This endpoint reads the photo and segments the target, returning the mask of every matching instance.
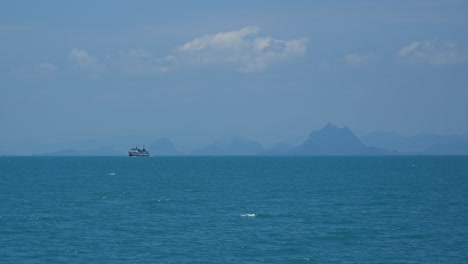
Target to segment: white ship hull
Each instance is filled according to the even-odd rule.
[[[149,157],[149,154],[141,154],[129,153],[129,157]]]

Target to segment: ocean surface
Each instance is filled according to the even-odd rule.
[[[140,158],[116,157],[0,157],[0,263],[353,263],[468,263],[468,156],[426,156],[374,157],[162,157]]]

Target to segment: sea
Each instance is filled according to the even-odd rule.
[[[332,156],[298,157],[163,157],[138,158],[120,157],[7,157],[0,157],[0,263],[468,263],[468,156]]]

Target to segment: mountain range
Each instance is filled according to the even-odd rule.
[[[405,137],[395,133],[379,132],[366,135],[359,138],[346,126],[341,128],[329,123],[322,128],[311,132],[301,144],[295,146],[280,143],[271,148],[265,148],[258,142],[242,137],[234,137],[229,140],[213,143],[204,147],[186,153],[180,152],[169,138],[162,138],[155,140],[147,136],[130,136],[104,140],[95,140],[48,145],[34,140],[28,140],[23,143],[25,149],[15,155],[26,155],[28,144],[31,144],[30,155],[65,156],[117,156],[126,155],[129,148],[133,146],[130,142],[153,142],[146,147],[152,156],[201,155],[205,156],[232,155],[353,155],[396,155],[400,154],[417,155],[468,155],[468,135],[447,135],[421,134],[409,137]]]

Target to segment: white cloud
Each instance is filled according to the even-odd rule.
[[[210,35],[206,35],[186,43],[180,47],[180,51],[194,51],[201,50],[209,48],[220,49],[234,49],[239,48],[246,44],[244,38],[250,35],[256,34],[261,30],[257,27],[250,26],[236,31],[223,32]]]
[[[89,55],[87,51],[82,49],[78,49],[74,48],[69,54],[69,58],[76,62],[79,67],[84,68],[95,68],[98,66],[98,62],[97,58],[94,57]]]
[[[359,66],[366,65],[380,58],[381,57],[377,54],[373,53],[360,54],[352,53],[348,53],[350,54],[346,54],[343,59],[348,64],[354,66]]]
[[[301,39],[281,40],[268,37],[258,37],[257,35],[261,30],[257,27],[250,26],[239,30],[224,32],[202,36],[186,43],[180,46],[177,50],[181,59],[189,64],[203,65],[212,64],[226,64],[231,65],[243,72],[252,72],[262,70],[274,64],[294,58],[303,56],[306,51],[306,46],[307,40],[303,38]]]
[[[418,48],[418,46],[422,43],[418,42],[414,42],[404,47],[399,50],[398,55],[401,57],[405,57],[412,52]]]
[[[457,48],[453,42],[440,42],[436,40],[428,40],[424,41],[416,41],[408,45],[401,48],[396,54],[407,63],[425,63],[433,65],[444,65],[464,63],[468,62],[468,50],[461,49]]]
[[[105,71],[105,67],[98,60],[98,59],[90,55],[86,50],[82,49],[78,49],[74,48],[70,53],[69,55],[69,59],[73,61],[77,67],[78,66],[81,69],[87,73],[88,77],[92,78],[96,78],[98,74],[103,72]]]

